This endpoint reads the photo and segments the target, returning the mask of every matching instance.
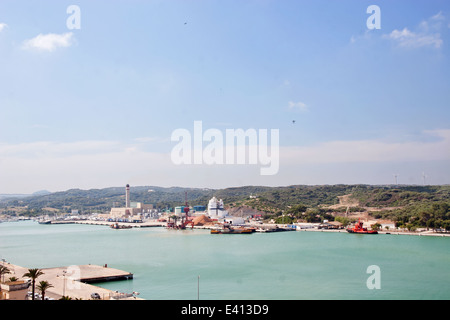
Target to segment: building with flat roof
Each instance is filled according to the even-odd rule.
[[[206,206],[202,205],[197,205],[193,207],[193,210],[197,212],[202,212],[206,211]]]
[[[0,285],[1,290],[0,295],[0,300],[27,300],[28,287],[30,286],[30,282],[28,282],[21,280],[17,280],[19,281],[14,281],[2,282]]]

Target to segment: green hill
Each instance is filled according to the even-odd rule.
[[[172,208],[176,206],[184,205],[186,196],[189,205],[207,205],[209,200],[213,196],[222,199],[227,207],[231,210],[235,208],[249,208],[255,212],[263,214],[265,218],[276,218],[282,215],[288,215],[293,219],[303,219],[309,221],[319,221],[325,218],[334,219],[334,212],[345,212],[347,205],[339,206],[339,197],[346,195],[352,204],[350,211],[366,211],[374,218],[390,219],[410,228],[424,227],[437,228],[450,228],[450,186],[384,186],[362,185],[295,185],[282,187],[248,186],[220,189],[208,189],[175,187],[165,188],[154,186],[139,186],[130,188],[131,201],[153,204],[158,209]],[[36,194],[20,198],[4,199],[0,201],[0,209],[5,213],[33,216],[46,213],[47,207],[56,209],[61,213],[68,213],[72,210],[78,210],[82,213],[97,212],[108,212],[113,207],[125,206],[125,187],[112,187],[110,188],[85,190],[73,189],[61,192]],[[378,211],[367,210],[376,207]]]

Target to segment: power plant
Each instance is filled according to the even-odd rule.
[[[111,208],[110,214],[110,218],[117,219],[140,220],[140,215],[154,208],[152,204],[144,204],[140,202],[132,202],[130,195],[130,186],[128,183],[125,188],[125,207]]]

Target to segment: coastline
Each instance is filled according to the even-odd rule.
[[[397,231],[378,231],[378,234],[393,235],[404,235],[423,236],[427,236],[446,237],[450,237],[450,233],[439,233],[431,231],[419,232],[415,232],[401,231],[395,230]],[[346,233],[348,232],[344,229],[316,229],[311,228],[307,229],[301,229],[296,231],[318,232],[339,232]]]
[[[90,294],[97,293],[101,300],[127,300],[143,299],[138,298],[133,294],[120,293],[90,284],[90,282],[99,282],[114,281],[132,279],[134,275],[128,272],[104,266],[92,265],[80,265],[73,266],[46,268],[39,269],[44,273],[36,279],[36,284],[40,281],[48,281],[53,287],[46,290],[45,296],[53,300],[59,300],[64,296],[69,297],[74,300],[89,300],[93,299]],[[10,270],[11,274],[20,279],[27,280],[22,276],[29,271],[27,268],[13,264],[9,262],[4,262],[5,266]],[[32,292],[31,284],[27,292]],[[35,295],[39,291],[35,289]],[[40,298],[35,299],[40,301]]]
[[[347,233],[346,229],[319,229],[316,227],[302,228],[298,225],[294,224],[293,225],[279,224],[249,224],[245,226],[266,228],[268,229],[277,227],[284,228],[288,228],[294,226],[296,227],[296,231],[321,232],[340,232]],[[403,235],[426,236],[446,237],[450,237],[450,233],[443,233],[431,231],[424,231],[416,232],[396,230],[390,231],[378,231],[378,234],[393,235]],[[167,223],[151,220],[139,223],[123,222],[117,222],[121,226],[136,228],[159,227],[166,227]],[[61,224],[81,224],[100,225],[109,226],[114,223],[107,221],[85,220],[67,220],[65,221],[54,221],[51,223],[56,225]],[[213,226],[194,226],[193,229],[211,229]]]

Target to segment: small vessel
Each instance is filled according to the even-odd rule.
[[[254,230],[250,228],[244,228],[240,227],[238,228],[234,228],[230,226],[225,226],[221,228],[211,229],[211,234],[249,234],[254,232]]]
[[[363,227],[363,223],[362,223],[359,218],[358,221],[353,227],[354,228],[347,228],[347,232],[351,233],[364,234],[377,234],[379,233],[375,230],[368,230],[368,229]]]
[[[291,231],[295,231],[296,229],[289,227],[282,227],[276,226],[272,228],[269,228],[265,231],[268,232],[280,232]]]
[[[110,227],[113,229],[127,229],[132,228],[131,226],[127,225],[120,225],[117,223],[113,224]]]
[[[294,231],[298,230],[296,228],[288,227],[280,227],[276,225],[277,226],[264,227],[260,227],[256,229],[254,229],[254,231],[259,232],[267,232],[265,233],[272,232],[281,232],[290,231]]]
[[[51,220],[41,220],[37,222],[40,224],[51,224]]]

